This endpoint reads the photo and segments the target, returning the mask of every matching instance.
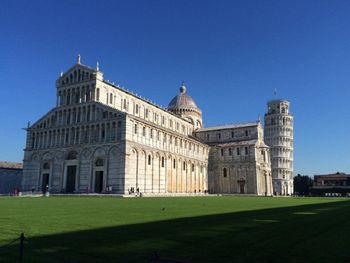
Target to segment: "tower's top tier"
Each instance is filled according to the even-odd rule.
[[[267,103],[268,112],[264,115],[268,115],[279,114],[287,115],[291,114],[289,112],[290,102],[286,100],[276,99],[277,100],[272,100]]]

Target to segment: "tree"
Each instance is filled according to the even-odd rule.
[[[299,195],[309,195],[310,191],[310,188],[313,184],[313,178],[307,175],[302,175],[298,174],[298,175],[294,177],[294,194]]]

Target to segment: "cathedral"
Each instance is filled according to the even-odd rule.
[[[28,126],[26,144],[24,151],[22,191],[49,191],[53,193],[85,193],[124,194],[139,193],[153,195],[192,194],[212,193],[217,194],[287,195],[293,194],[293,118],[289,111],[289,102],[285,100],[275,100],[268,102],[268,110],[265,116],[265,129],[259,121],[241,124],[204,127],[202,117],[202,111],[188,94],[185,84],[181,85],[179,92],[170,102],[166,109],[140,96],[104,79],[98,64],[93,68],[82,64],[79,55],[76,64],[58,78],[56,82],[57,105],[33,124]]]

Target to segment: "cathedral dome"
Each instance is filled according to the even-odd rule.
[[[182,84],[182,86],[180,88],[180,93],[171,100],[168,106],[168,109],[171,110],[177,110],[182,109],[187,110],[185,109],[199,110],[198,106],[196,104],[192,98],[191,96],[187,95],[186,90],[186,88],[184,84]]]

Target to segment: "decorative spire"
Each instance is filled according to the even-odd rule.
[[[261,121],[261,118],[259,113],[258,115],[258,123],[262,122]]]
[[[274,92],[274,97],[277,97],[277,89],[275,87]]]
[[[97,60],[96,67],[96,71],[99,71],[99,62]]]
[[[63,71],[60,72],[60,77],[64,76],[63,75]]]
[[[77,59],[77,64],[81,64],[81,58],[80,54],[78,54]]]
[[[180,93],[186,93],[186,87],[184,82],[183,80],[180,88]]]

